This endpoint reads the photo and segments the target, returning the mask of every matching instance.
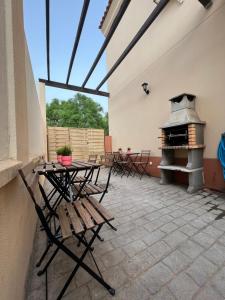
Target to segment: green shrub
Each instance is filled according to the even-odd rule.
[[[72,150],[70,146],[66,145],[60,149],[62,149],[61,155],[64,156],[68,156],[72,155]]]
[[[63,149],[63,147],[58,148],[56,150],[56,154],[58,155],[62,155]]]

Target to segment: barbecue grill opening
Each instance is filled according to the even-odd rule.
[[[165,137],[166,137],[165,141],[167,146],[181,146],[188,145],[188,127],[187,125],[183,125],[183,126],[172,127],[164,129],[165,133]]]

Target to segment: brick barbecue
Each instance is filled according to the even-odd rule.
[[[172,181],[174,176],[173,171],[185,172],[189,174],[189,183],[188,192],[194,192],[201,188],[203,184],[203,151],[205,147],[204,142],[204,130],[205,122],[201,121],[195,109],[195,104],[196,96],[189,94],[182,94],[171,99],[171,114],[168,122],[163,125],[161,129],[161,137],[162,161],[158,167],[161,169],[161,183],[166,184]],[[187,154],[188,162],[186,166],[175,165],[175,151],[182,149],[187,150],[185,153]]]

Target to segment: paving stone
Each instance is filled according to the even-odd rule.
[[[206,248],[209,248],[215,241],[216,240],[209,235],[203,232],[200,232],[198,233],[192,237],[193,240],[197,242],[201,245]]]
[[[188,256],[193,259],[197,257],[200,253],[204,251],[204,248],[195,242],[191,241],[192,240],[189,240],[185,241],[180,245],[178,249],[182,252]]]
[[[125,259],[122,263],[121,266],[123,268],[130,278],[132,277],[136,277],[148,269],[156,262],[154,257],[146,250],[145,250],[134,256],[135,257]]]
[[[172,293],[170,291],[167,287],[163,287],[156,295],[149,299],[158,300],[176,300]]]
[[[160,218],[163,219],[164,223],[168,223],[174,220],[174,218],[172,216],[168,215],[164,215]]]
[[[33,272],[32,272],[28,275],[30,279],[29,283],[29,287],[28,287],[32,292],[32,290],[41,289],[45,287],[45,276],[37,276],[37,269],[35,268]]]
[[[91,298],[91,300],[96,300],[101,299],[107,295],[108,295],[109,292],[100,284],[95,280],[94,279],[90,281],[89,281],[87,285],[88,288],[90,292]]]
[[[181,218],[177,218],[173,220],[173,224],[174,223],[179,226],[182,226],[188,222]]]
[[[217,243],[214,244],[214,245],[207,250],[204,254],[204,256],[214,263],[218,265],[225,263],[225,247]]]
[[[161,227],[160,230],[161,230],[166,233],[169,233],[177,229],[178,225],[174,224],[176,223],[171,222],[169,223],[168,223]]]
[[[29,300],[40,300],[45,299],[46,295],[45,297],[45,287],[41,288],[43,289],[35,289],[31,291],[28,292],[27,295],[26,299]]]
[[[124,252],[130,257],[132,257],[146,248],[147,246],[144,242],[140,240],[137,240],[128,244],[123,247]]]
[[[218,229],[211,225],[207,227],[203,230],[203,232],[208,234],[213,237],[217,237],[217,238],[221,236],[223,233],[222,231]]]
[[[213,212],[208,212],[208,213],[201,216],[200,219],[206,223],[212,223],[210,222],[214,221],[215,217],[212,213]]]
[[[216,220],[213,222],[213,226],[219,229],[219,230],[223,230],[221,231],[225,232],[225,219],[219,219],[221,220]]]
[[[225,267],[223,267],[221,271],[220,271],[213,277],[212,282],[213,286],[220,292],[221,296],[222,294],[225,298]]]
[[[86,284],[90,281],[92,280],[92,279],[91,275],[87,273],[84,269],[80,268],[79,268],[75,277],[75,281],[77,286],[78,287],[82,286]]]
[[[136,226],[142,226],[149,222],[150,221],[144,218],[139,218],[135,220],[134,223]]]
[[[183,216],[186,212],[184,209],[178,209],[174,211],[169,214],[173,217],[177,217],[175,218]]]
[[[88,287],[87,286],[83,286],[78,288],[77,288],[72,291],[64,296],[62,299],[65,300],[71,300],[78,299],[87,300],[91,300],[91,298]]]
[[[74,267],[74,264],[70,257],[66,257],[65,259],[56,264],[54,264],[54,269],[55,277],[57,277],[61,276],[61,275],[72,271]]]
[[[165,233],[160,230],[155,230],[154,232],[150,233],[143,238],[143,240],[146,244],[150,246],[151,245],[162,239],[165,235]]]
[[[190,221],[196,218],[198,216],[196,215],[191,213],[187,213],[189,214],[185,214],[184,216],[181,217],[186,221]]]
[[[67,280],[71,273],[70,271],[69,273],[62,275],[64,276],[59,277],[56,279],[50,282],[48,282],[48,299],[57,299],[58,296]],[[64,294],[65,297],[68,293],[69,293],[73,291],[76,287],[76,282],[75,277],[74,277],[71,282]]]
[[[115,249],[102,256],[102,261],[106,268],[117,265],[118,264],[122,262],[126,255],[122,249]]]
[[[174,273],[177,273],[184,269],[190,262],[190,258],[189,258],[181,252],[179,250],[175,250],[175,251],[168,255],[163,261],[163,263],[167,265]]]
[[[127,244],[128,244],[134,240],[132,236],[133,235],[122,234],[124,235],[119,236],[119,237],[112,240],[111,241],[112,245],[115,247],[121,247]]]
[[[156,260],[160,259],[171,251],[171,249],[164,241],[160,241],[151,246],[148,250],[151,254]]]
[[[196,292],[197,292],[198,288],[197,284],[187,275],[183,273],[180,273],[176,278],[171,281],[168,285],[169,288],[172,293],[176,298],[176,299],[183,300],[187,300],[192,299],[192,298]]]
[[[150,295],[148,291],[138,282],[134,282],[132,283],[130,282],[127,284],[121,289],[117,291],[116,290],[116,294],[113,298],[113,300],[149,300]],[[103,299],[105,300],[112,300],[112,296],[108,296]]]
[[[212,286],[205,286],[207,287],[203,287],[203,289],[201,289],[199,293],[198,293],[194,299],[197,300],[224,300],[224,296],[223,298]]]
[[[94,253],[95,257],[101,256],[108,252],[113,250],[114,248],[114,246],[113,246],[111,241],[105,241],[98,244],[99,245],[94,245]]]
[[[112,287],[117,291],[120,287],[126,285],[124,284],[128,282],[128,278],[125,272],[120,267],[116,266],[109,269],[102,274],[105,281]],[[90,289],[91,298],[96,300],[100,299],[104,296],[108,294],[108,291],[103,287],[99,288],[100,285],[99,284],[96,280],[92,280],[92,281],[88,283],[89,291]]]
[[[178,229],[187,235],[190,236],[191,236],[195,234],[198,230],[198,229],[194,227],[189,224],[187,224],[183,226]]]
[[[143,237],[148,235],[149,233],[146,229],[141,226],[140,226],[138,227],[137,227],[130,231],[126,233],[127,237],[131,237],[134,240],[139,240]]]
[[[173,275],[172,271],[166,266],[162,263],[160,262],[158,263],[149,269],[142,275],[139,278],[140,282],[144,285],[144,287],[148,290],[153,294],[154,294],[159,291],[161,287],[171,279]]]
[[[205,222],[198,218],[194,220],[192,220],[191,225],[199,229],[199,230],[203,228],[207,225]]]
[[[179,245],[182,242],[187,239],[187,236],[183,233],[178,230],[177,230],[173,232],[168,235],[164,238],[165,242],[171,247],[175,247]]]
[[[206,283],[206,282],[212,275],[217,269],[217,267],[215,265],[205,258],[201,256],[202,257],[198,257],[193,263],[186,271],[187,274],[200,286]]]
[[[117,233],[113,230],[109,231],[105,232],[106,231],[101,232],[101,237],[104,238],[104,241],[107,241],[117,237],[118,235],[115,234]],[[122,230],[122,225],[120,225],[119,230],[118,228],[119,234]],[[130,228],[129,226],[128,228]]]
[[[218,240],[219,242],[225,246],[225,235],[222,235]]]
[[[155,211],[151,213],[150,214],[145,216],[145,218],[149,220],[150,221],[152,221],[161,217],[162,215],[160,211]]]
[[[151,232],[157,229],[165,224],[165,221],[161,219],[156,219],[158,220],[155,220],[151,222],[145,224],[144,226],[147,230]]]

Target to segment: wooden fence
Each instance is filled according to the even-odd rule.
[[[73,153],[73,159],[79,159],[86,160],[90,154],[96,154],[100,155],[104,154],[104,129],[80,128],[55,127],[48,127],[47,133],[48,147],[48,158],[50,162],[56,160],[56,149],[65,145],[70,145],[72,149]]]

